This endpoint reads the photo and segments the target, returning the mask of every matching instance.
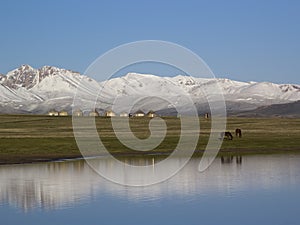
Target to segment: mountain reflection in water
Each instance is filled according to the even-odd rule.
[[[259,156],[244,156],[222,157],[215,159],[214,163],[204,173],[199,173],[197,169],[200,159],[196,158],[192,159],[180,172],[168,180],[159,184],[143,187],[128,187],[116,184],[106,180],[94,172],[84,160],[43,163],[38,164],[12,165],[0,166],[0,205],[6,204],[20,208],[25,211],[38,209],[47,210],[58,209],[84,203],[90,201],[94,198],[103,195],[110,195],[116,197],[125,198],[134,201],[151,201],[157,199],[174,196],[188,198],[192,199],[194,195],[206,195],[216,193],[221,193],[228,196],[251,189],[265,189],[280,188],[281,185],[296,185],[300,183],[300,165],[299,163],[300,155],[263,155]],[[155,159],[130,159],[129,161],[139,165],[144,164],[154,163]],[[112,164],[106,159],[99,159],[99,163],[107,164],[107,169],[116,173]],[[178,163],[178,159],[174,159],[174,163]]]

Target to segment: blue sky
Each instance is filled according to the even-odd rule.
[[[203,58],[213,71],[217,77],[226,77],[232,79],[246,81],[270,81],[278,83],[300,83],[300,1],[216,1],[212,0],[202,1],[129,1],[96,1],[60,0],[54,1],[28,0],[24,1],[8,0],[0,0],[0,73],[5,73],[23,64],[29,64],[36,68],[45,65],[51,65],[83,72],[92,61],[110,49],[128,42],[153,39],[174,42],[190,49]]]

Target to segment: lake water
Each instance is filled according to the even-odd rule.
[[[296,154],[288,155],[269,155],[217,158],[209,169],[202,173],[197,172],[199,159],[192,159],[185,168],[172,178],[162,183],[146,187],[127,187],[112,183],[102,178],[91,170],[83,160],[35,164],[0,166],[0,224],[6,225],[13,224],[53,224],[57,225],[98,224],[170,224],[174,225],[209,224],[231,224],[245,225],[249,224],[300,225],[300,155]]]

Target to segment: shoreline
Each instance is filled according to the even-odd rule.
[[[284,149],[280,148],[281,149],[221,149],[218,153],[217,157],[226,156],[234,156],[257,155],[289,154],[293,153],[296,154],[300,154],[300,148],[288,148]],[[71,161],[82,160],[85,158],[81,155],[76,155],[72,156],[56,156],[44,158],[42,157],[33,157],[19,158],[14,160],[10,158],[4,159],[4,161],[0,160],[0,166],[9,165],[19,165],[24,164],[43,163],[55,162],[66,161]],[[117,158],[129,157],[133,158],[146,157],[159,157],[168,156],[172,152],[151,152],[129,153],[125,153],[127,152],[122,153],[113,153],[112,155]],[[202,157],[204,150],[195,150],[192,158],[198,157]],[[90,156],[88,158],[98,158],[108,156],[103,154],[104,155]]]

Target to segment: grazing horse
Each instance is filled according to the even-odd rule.
[[[231,132],[229,132],[225,131],[227,132],[223,132],[220,134],[222,139],[223,138],[225,137],[229,139],[229,140],[233,140],[233,136],[232,136]]]
[[[242,133],[241,129],[237,128],[235,131],[236,137],[242,138],[240,137],[242,137]]]

